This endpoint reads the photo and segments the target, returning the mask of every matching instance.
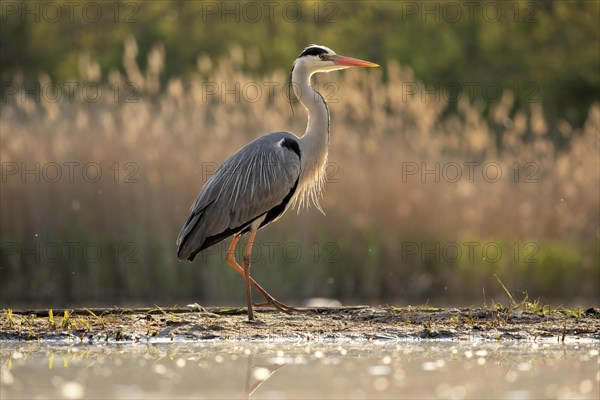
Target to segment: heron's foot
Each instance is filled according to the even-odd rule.
[[[279,310],[288,314],[291,314],[295,312],[304,312],[307,310],[303,310],[292,307],[285,304],[272,298],[266,298],[267,301],[263,303],[255,304],[253,305],[256,307],[267,307],[271,306]]]
[[[243,322],[245,322],[251,325],[265,325],[267,324],[263,321],[252,319],[254,320],[247,320]]]

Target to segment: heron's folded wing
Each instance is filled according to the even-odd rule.
[[[179,242],[191,231],[198,228],[195,224],[202,223],[203,237],[217,235],[228,230],[239,230],[274,208],[280,206],[295,188],[300,174],[300,154],[281,144],[285,139],[296,140],[291,133],[277,132],[260,138],[250,143],[226,160],[204,186],[192,208],[190,216],[180,235]]]

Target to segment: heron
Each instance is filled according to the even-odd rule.
[[[248,320],[254,321],[251,287],[255,288],[264,298],[266,302],[254,306],[272,306],[281,311],[288,313],[298,310],[275,299],[250,276],[251,254],[257,231],[280,218],[287,209],[311,204],[321,211],[319,200],[322,196],[328,152],[330,129],[330,118],[328,106],[323,96],[311,86],[311,78],[314,73],[335,71],[352,67],[379,67],[376,63],[336,54],[332,49],[321,45],[308,45],[293,63],[290,79],[290,84],[297,98],[308,112],[308,122],[304,135],[298,136],[286,131],[273,132],[258,138],[247,144],[227,159],[205,183],[190,210],[190,214],[182,228],[176,242],[178,259],[192,261],[199,252],[233,236],[225,261],[244,278]],[[243,256],[241,267],[236,260],[235,251],[240,235],[249,234]]]

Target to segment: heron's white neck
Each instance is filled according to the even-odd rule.
[[[298,194],[293,201],[301,206],[306,202],[312,202],[320,211],[319,199],[322,193],[325,180],[325,166],[327,159],[329,140],[329,113],[327,105],[323,97],[313,89],[310,83],[311,73],[301,64],[295,67],[292,73],[292,83],[295,94],[308,113],[308,121],[306,130],[303,136],[299,138],[299,143],[301,158],[301,171]]]

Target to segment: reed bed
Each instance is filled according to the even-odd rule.
[[[484,114],[484,105],[461,99],[455,113],[447,114],[445,97],[408,95],[405,83],[418,83],[410,69],[390,60],[382,70],[353,70],[318,76],[317,84],[329,102],[332,126],[326,193],[321,203],[326,216],[314,209],[288,212],[281,220],[259,233],[253,260],[253,276],[281,300],[298,301],[312,296],[337,298],[345,302],[479,302],[504,296],[494,274],[512,291],[567,304],[596,301],[599,290],[599,153],[600,105],[594,104],[583,127],[573,127],[564,121],[548,127],[540,102],[514,111],[514,94],[508,91]],[[158,45],[148,56],[148,70],[143,72],[135,65],[136,43],[131,39],[126,44],[123,73],[109,70],[102,84],[102,70],[89,58],[81,57],[79,86],[102,87],[102,94],[92,101],[76,88],[74,99],[69,99],[63,85],[63,97],[56,101],[47,93],[37,97],[15,77],[16,92],[4,95],[0,117],[2,277],[0,295],[3,306],[27,305],[130,304],[169,302],[219,304],[239,303],[244,296],[240,277],[224,263],[227,242],[201,253],[193,264],[177,262],[174,241],[201,186],[219,163],[247,142],[267,132],[286,129],[301,135],[306,125],[305,110],[296,103],[292,115],[285,91],[288,71],[276,71],[264,76],[252,72],[257,56],[234,47],[228,57],[216,60],[201,55],[196,75],[160,82],[165,51]],[[40,76],[40,88],[52,88],[50,77]]]

